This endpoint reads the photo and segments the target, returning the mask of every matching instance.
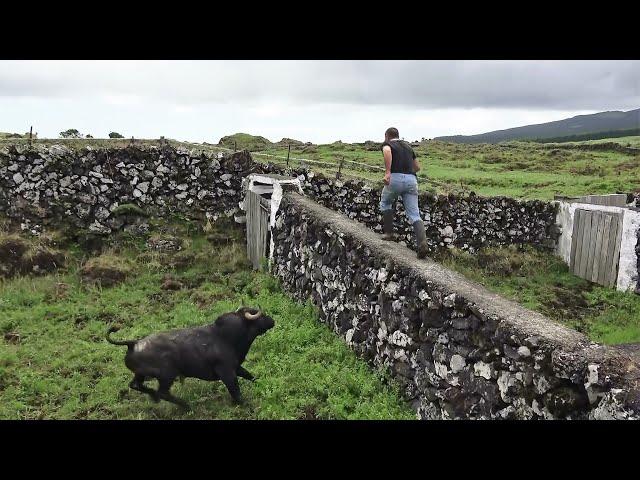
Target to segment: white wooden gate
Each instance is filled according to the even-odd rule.
[[[623,216],[622,212],[618,213],[595,210],[582,209],[578,208],[575,212],[573,227],[570,261],[570,271],[580,277],[598,284],[611,287],[616,285],[621,242],[622,238],[622,222]]]
[[[248,191],[245,198],[247,247],[247,253],[254,270],[259,270],[262,261],[267,255],[267,250],[270,240],[269,236],[270,200],[262,197],[258,194],[252,191]]]

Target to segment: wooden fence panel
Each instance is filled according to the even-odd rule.
[[[605,286],[615,286],[617,277],[622,231],[622,213],[616,213],[582,209],[576,209],[574,217],[572,244],[570,259],[570,271],[580,277]]]

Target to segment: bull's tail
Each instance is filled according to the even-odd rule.
[[[113,340],[110,336],[111,333],[118,331],[118,328],[111,326],[113,327],[110,327],[106,334],[106,340],[111,344],[124,346],[133,347],[137,342],[137,340],[133,340],[119,341]]]

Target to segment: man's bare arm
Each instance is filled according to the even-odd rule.
[[[383,148],[383,153],[385,164],[385,169],[384,182],[387,186],[390,182],[391,168],[392,161],[392,157],[391,148],[386,144]]]
[[[391,171],[392,157],[391,148],[387,145],[386,144],[383,148],[384,161],[385,161],[386,174],[390,175]]]
[[[414,171],[416,172],[420,171],[420,166],[418,162],[417,158],[414,158]]]

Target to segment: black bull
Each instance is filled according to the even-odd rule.
[[[118,330],[114,327],[110,328],[106,336],[108,342],[117,345],[126,345],[128,349],[125,358],[125,364],[134,374],[134,379],[129,383],[130,388],[149,394],[154,401],[165,400],[187,408],[186,402],[171,395],[170,389],[176,378],[191,377],[209,381],[222,380],[236,404],[242,402],[237,376],[253,381],[255,377],[241,366],[255,338],[263,334],[274,326],[273,319],[256,309],[241,307],[235,312],[226,313],[220,316],[211,325],[174,330],[150,335],[137,340],[125,341],[115,341],[110,338],[110,333]],[[155,377],[159,383],[157,391],[145,386],[144,381]]]

